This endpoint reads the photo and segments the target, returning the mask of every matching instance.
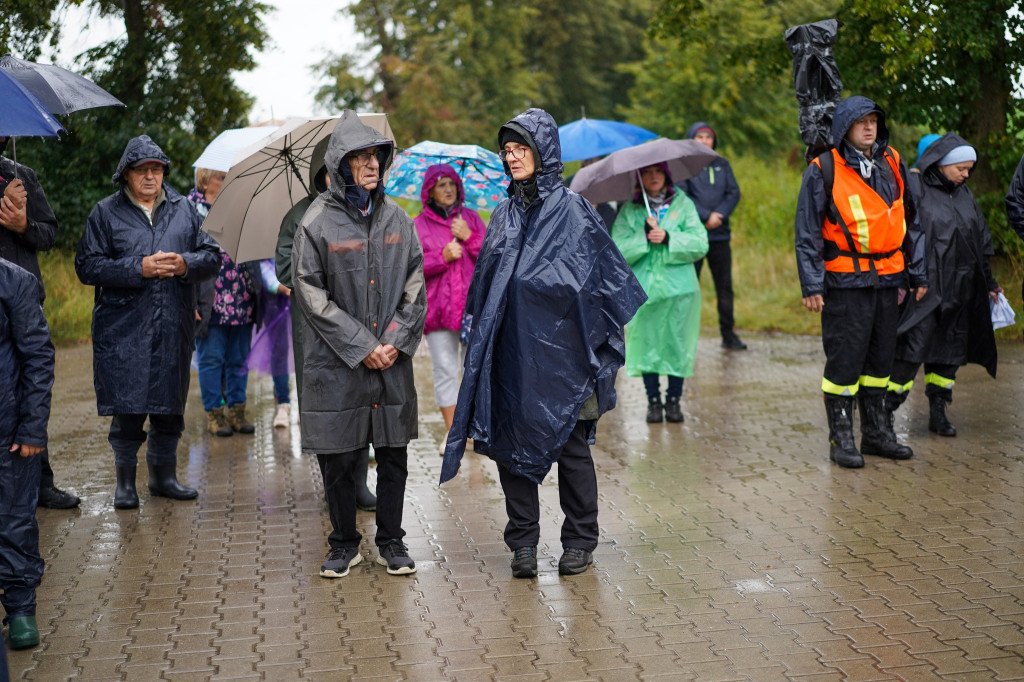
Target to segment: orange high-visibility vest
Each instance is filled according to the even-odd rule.
[[[903,198],[905,188],[901,173],[898,153],[889,146],[884,156],[893,172],[898,190],[892,205],[888,205],[863,179],[858,170],[849,167],[836,148],[831,150],[834,172],[831,203],[822,228],[826,271],[845,273],[873,272],[879,276],[903,272],[905,265],[903,253],[900,249],[907,231]],[[821,167],[821,156],[811,161]]]

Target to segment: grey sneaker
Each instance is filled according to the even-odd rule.
[[[403,575],[415,573],[417,569],[413,560],[409,557],[407,547],[401,541],[393,541],[378,547],[379,555],[376,562],[387,567],[387,572],[392,575]]]
[[[566,548],[560,558],[558,566],[560,575],[573,575],[583,573],[589,566],[593,562],[592,553],[580,548]]]
[[[325,561],[322,565],[320,572],[320,576],[326,578],[341,578],[348,575],[351,567],[360,563],[363,558],[359,552],[358,547],[343,547],[341,548],[334,548],[330,550]]]
[[[537,555],[537,548],[534,546],[519,547],[514,551],[511,565],[513,577],[518,578],[531,578],[536,577],[538,572]]]

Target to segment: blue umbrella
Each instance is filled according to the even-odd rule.
[[[465,207],[475,209],[491,210],[505,197],[509,183],[503,164],[497,154],[475,145],[454,145],[429,141],[423,141],[397,154],[386,185],[386,192],[391,196],[415,200],[420,200],[425,171],[432,165],[446,163],[455,168],[463,182],[465,194]]]
[[[15,78],[5,71],[0,70],[0,129],[0,137],[12,137],[12,159],[16,163],[16,146],[13,139],[16,136],[34,136],[53,137],[66,130],[47,110],[39,100],[34,96]]]
[[[628,123],[585,117],[559,127],[559,133],[563,162],[582,160],[603,156],[619,150],[637,145],[657,137],[656,133]]]

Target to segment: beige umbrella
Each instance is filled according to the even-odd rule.
[[[240,151],[235,158],[219,193],[203,225],[203,229],[238,263],[274,257],[280,227],[285,214],[299,201],[307,196],[310,159],[316,144],[333,132],[339,117],[317,119],[291,118],[266,138]],[[394,141],[394,136],[385,113],[358,114],[361,121]]]

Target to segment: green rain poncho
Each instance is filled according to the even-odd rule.
[[[647,294],[649,298],[626,328],[626,369],[628,376],[637,377],[645,373],[682,377],[692,376],[700,323],[700,288],[693,262],[703,257],[708,251],[707,230],[701,222],[693,202],[678,190],[659,226],[669,234],[668,244],[654,244],[647,240],[645,230],[647,211],[643,203],[629,201],[621,210],[612,228],[612,237]]]

